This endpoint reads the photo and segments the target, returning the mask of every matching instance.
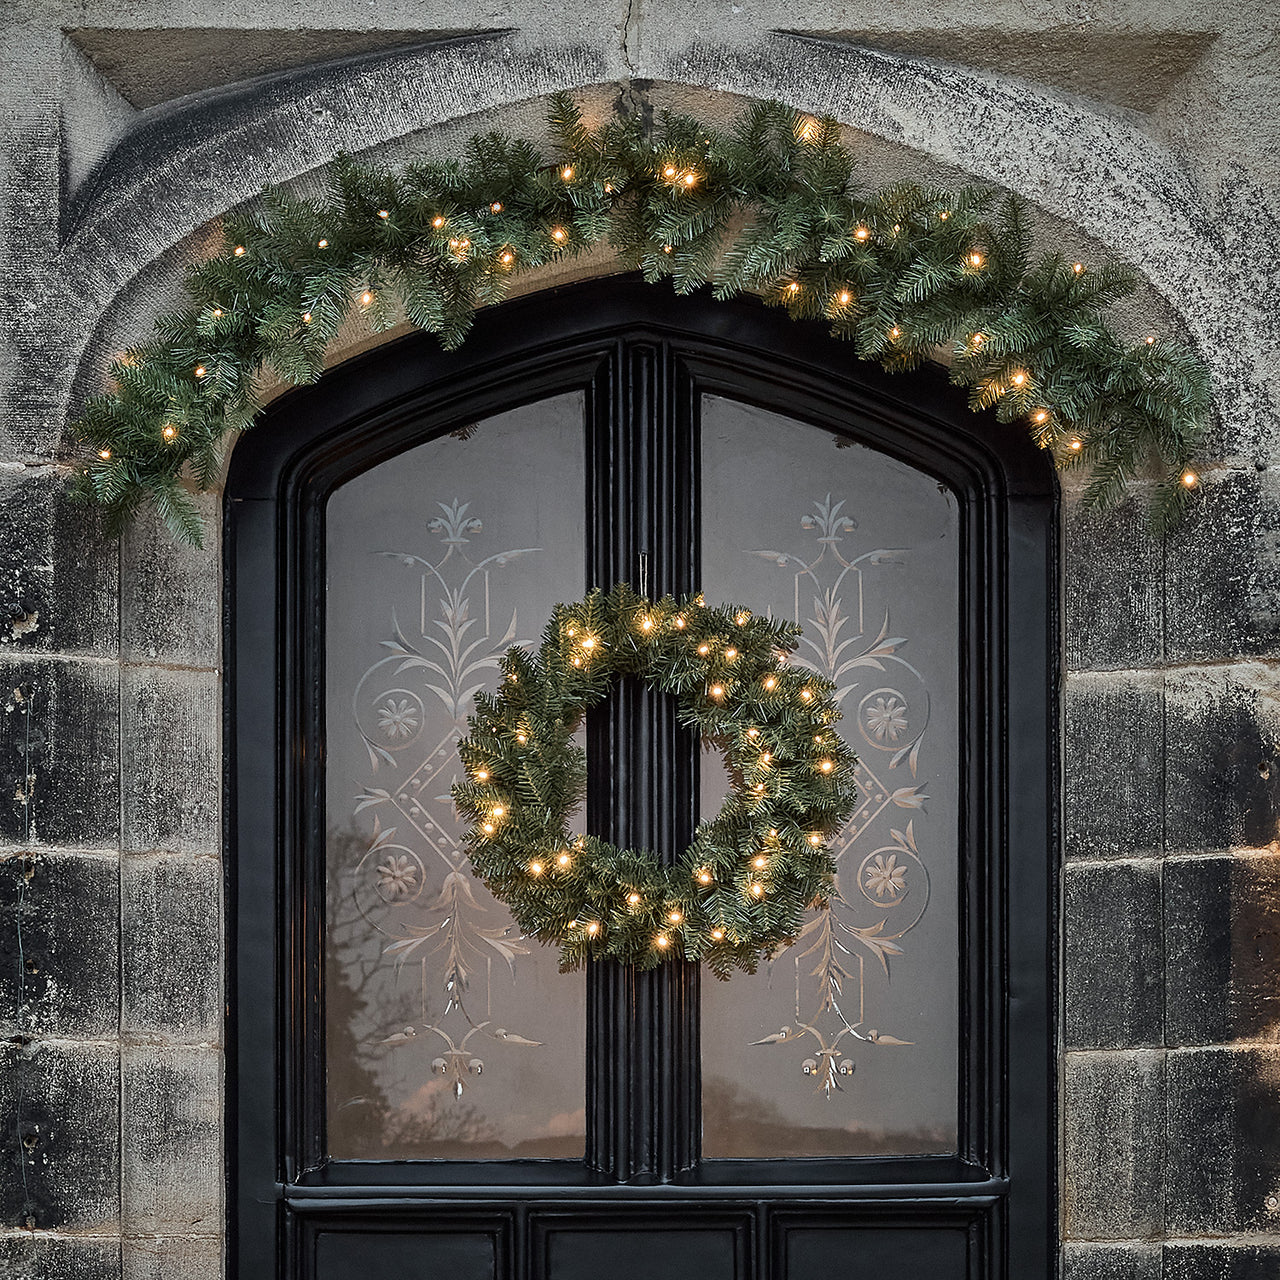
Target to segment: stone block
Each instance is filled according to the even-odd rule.
[[[24,660],[0,659],[0,843],[28,847],[41,843],[81,848],[116,847],[119,836],[118,768],[119,764],[117,668],[107,663],[39,658]]]
[[[118,1237],[23,1235],[0,1237],[0,1274],[11,1280],[119,1280],[121,1273],[121,1244]]]
[[[113,653],[118,641],[117,610],[118,542],[108,537],[96,512],[69,502],[66,474],[48,465],[0,470],[0,647],[31,651]]]
[[[119,884],[117,856],[37,852],[0,855],[0,917],[16,924],[0,931],[0,1025],[9,1034],[66,1039],[91,1038],[115,1033],[119,1015]]]
[[[1164,991],[1161,880],[1158,862],[1068,866],[1063,883],[1064,1042],[1067,1048],[1132,1048],[1162,1045]]]
[[[1276,975],[1280,970],[1280,855],[1251,855],[1231,858],[1200,858],[1170,861],[1164,872],[1166,948],[1166,1031],[1169,1045],[1220,1044],[1234,1040],[1280,1042],[1280,1012],[1276,998]]]
[[[1152,1051],[1069,1053],[1065,1059],[1063,1103],[1063,1135],[1062,1230],[1066,1239],[1100,1240],[1152,1238],[1163,1230],[1164,1114],[1164,1053]]]
[[[216,1048],[128,1046],[123,1050],[124,1147],[121,1174],[122,1220],[126,1236],[217,1232],[222,1216],[221,1120],[222,1112],[222,1056]]]
[[[1263,848],[1280,838],[1280,669],[1262,664],[1246,664],[1238,666],[1189,669],[1169,673],[1166,682],[1166,759],[1165,763],[1166,839],[1168,851],[1209,852],[1236,847]]]
[[[126,782],[123,807],[123,845],[129,851],[167,850],[194,853],[214,853],[218,850],[221,777],[219,684],[214,673],[178,671],[152,667],[125,667],[122,682],[123,759]]]
[[[1160,661],[1163,649],[1162,587],[1163,554],[1158,539],[1151,534],[1145,504],[1133,498],[1111,509],[1084,509],[1079,499],[1064,495],[1062,602],[1066,666],[1070,670],[1153,667]]]
[[[1274,1280],[1280,1273],[1280,1245],[1273,1243],[1181,1242],[1165,1245],[1163,1280]]]
[[[1163,729],[1163,681],[1158,675],[1117,674],[1071,675],[1065,684],[1063,729],[1065,850],[1068,857],[1096,859],[1157,853],[1161,850],[1164,802]]]
[[[123,1244],[123,1280],[217,1280],[223,1273],[223,1248],[221,1238],[216,1236],[169,1236],[126,1238]]]
[[[1198,499],[1190,505],[1186,518],[1167,535],[1166,654],[1171,662],[1191,662],[1221,658],[1275,657],[1280,654],[1280,470],[1212,473],[1204,478]]]
[[[1062,1280],[1162,1280],[1162,1259],[1160,1245],[1154,1244],[1068,1243],[1063,1248]]]
[[[204,522],[204,545],[198,549],[176,542],[149,508],[127,529],[121,547],[121,655],[124,662],[144,665],[149,663],[214,669],[219,663],[221,631],[220,495],[214,494],[193,495]]]
[[[1268,1201],[1280,1196],[1280,1050],[1211,1048],[1174,1051],[1168,1055],[1168,1094],[1166,1199],[1169,1234],[1175,1237],[1223,1235],[1235,1232],[1274,1230],[1274,1210]]]
[[[125,856],[122,873],[121,954],[121,1030],[127,1037],[160,1037],[172,1041],[207,1042],[221,1039],[223,994],[221,972],[221,867],[213,857],[130,855]]]
[[[114,1231],[119,1212],[119,1051],[114,1045],[8,1041],[0,1045],[0,1112],[4,1174],[0,1179],[0,1221],[9,1226],[102,1233],[104,1226]]]

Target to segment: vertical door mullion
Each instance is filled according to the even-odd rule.
[[[678,411],[668,346],[654,340],[619,343],[593,394],[589,451],[588,561],[591,585],[606,588],[621,580],[654,596],[694,590],[697,561],[692,519],[696,476],[690,416]],[[697,966],[674,962],[645,973],[610,962],[591,966],[588,973],[588,1164],[619,1181],[669,1181],[698,1158],[698,1073]],[[588,805],[588,829],[619,846],[645,848],[672,862],[690,842],[695,818],[697,740],[677,723],[673,699],[655,694],[637,680],[621,681],[587,725],[591,772]]]

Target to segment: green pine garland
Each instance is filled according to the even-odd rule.
[[[113,392],[89,401],[75,426],[88,451],[79,493],[108,512],[114,530],[150,501],[176,536],[198,544],[202,524],[187,490],[216,484],[225,438],[250,426],[258,410],[262,370],[299,385],[319,378],[328,345],[354,309],[385,329],[406,318],[453,348],[463,341],[478,307],[503,300],[513,276],[609,241],[623,263],[686,294],[709,283],[720,299],[750,292],[798,317],[821,318],[862,357],[894,371],[913,368],[950,346],[952,380],[968,388],[971,405],[1023,423],[1060,463],[1089,468],[1088,501],[1114,503],[1138,473],[1156,476],[1152,521],[1160,529],[1174,521],[1197,479],[1190,466],[1211,405],[1207,368],[1188,347],[1165,337],[1126,347],[1103,319],[1107,306],[1136,287],[1135,274],[1113,263],[1090,269],[1050,252],[1033,261],[1023,206],[976,188],[949,191],[906,184],[860,193],[836,121],[805,116],[776,103],[757,104],[727,133],[682,116],[668,116],[650,137],[633,118],[589,129],[569,94],[558,94],[549,111],[556,156],[551,161],[533,144],[493,134],[472,138],[463,161],[414,164],[395,174],[340,159],[329,201],[297,200],[269,191],[260,210],[227,223],[228,248],[187,274],[188,305],[157,320],[157,337],[112,363]]]
[[[555,606],[537,653],[512,647],[502,661],[503,680],[496,695],[480,694],[458,753],[470,778],[452,788],[457,808],[472,824],[464,841],[475,872],[509,908],[524,934],[560,946],[562,970],[607,957],[648,969],[673,958],[704,960],[723,978],[736,966],[749,972],[795,938],[807,907],[826,904],[835,868],[824,838],[841,827],[855,808],[854,756],[831,727],[840,717],[829,681],[784,661],[801,628],[759,617],[740,607],[707,608],[698,597],[649,601],[620,583],[607,594],[595,589],[580,602]],[[603,698],[618,675],[636,675],[657,690],[677,695],[681,721],[723,748],[732,788],[718,816],[700,825],[690,847],[669,867],[650,852],[619,848],[594,836],[571,836],[567,820],[584,795],[587,758],[571,736],[584,713]]]

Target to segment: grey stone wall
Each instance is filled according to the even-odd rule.
[[[222,1263],[222,924],[218,537],[201,553],[177,550],[146,520],[115,544],[66,499],[65,426],[79,396],[98,385],[105,360],[172,296],[181,265],[216,240],[216,217],[269,182],[309,183],[338,150],[445,153],[482,126],[536,132],[545,93],[580,86],[597,111],[648,79],[652,101],[725,116],[745,97],[775,96],[844,121],[873,181],[894,175],[980,178],[1023,193],[1041,209],[1041,229],[1081,255],[1118,255],[1151,281],[1131,324],[1182,327],[1212,362],[1220,411],[1194,515],[1165,540],[1145,533],[1139,498],[1100,517],[1065,493],[1061,1097],[1063,1275],[1071,1280],[1262,1280],[1280,1274],[1280,498],[1280,273],[1273,245],[1280,208],[1280,10],[1269,0],[1240,9],[1185,0],[947,0],[922,7],[848,2],[538,4],[432,5],[429,26],[411,0],[179,4],[176,0],[39,0],[3,11],[0,164],[0,874],[0,1272],[20,1277],[150,1280],[218,1276]],[[375,340],[353,329],[335,359]],[[436,44],[440,34],[474,33],[467,44]],[[603,255],[569,271],[608,271]]]

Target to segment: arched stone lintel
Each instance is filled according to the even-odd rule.
[[[1132,125],[1089,105],[994,76],[815,39],[778,33],[747,49],[702,45],[669,57],[664,76],[672,83],[760,99],[777,98],[934,157],[1024,196],[1046,211],[1076,225],[1142,271],[1183,320],[1211,364],[1223,336],[1241,323],[1241,309],[1259,307],[1233,285],[1224,245],[1176,158]],[[264,184],[283,183],[328,164],[341,151],[357,152],[485,110],[602,82],[608,54],[579,43],[533,49],[498,36],[442,45],[376,60],[350,77],[310,82],[306,93],[246,101],[226,129],[169,155],[100,196],[64,247],[60,265],[81,300],[99,299],[98,321],[79,330],[77,362],[83,362],[87,338],[107,323],[120,296],[146,267],[200,227],[256,194]],[[1255,324],[1265,330],[1275,322],[1259,312]],[[1223,380],[1238,380],[1238,371],[1215,370]]]

